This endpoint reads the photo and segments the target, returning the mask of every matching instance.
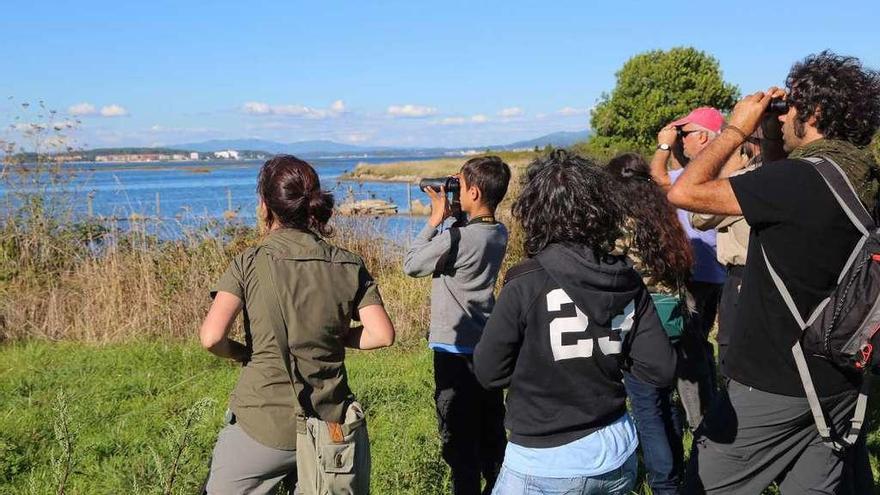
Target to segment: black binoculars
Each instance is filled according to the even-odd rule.
[[[419,183],[420,190],[425,191],[428,187],[438,192],[440,191],[441,187],[445,187],[445,191],[448,193],[458,193],[460,189],[460,182],[458,177],[454,176],[446,176],[448,177],[432,178],[424,178]]]
[[[780,98],[772,98],[767,108],[767,113],[784,114],[788,112],[789,106],[788,102]]]

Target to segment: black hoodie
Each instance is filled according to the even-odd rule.
[[[485,388],[508,388],[506,424],[512,442],[527,447],[551,447],[563,445],[583,437],[615,421],[625,412],[625,394],[621,370],[626,369],[642,380],[660,387],[673,384],[676,363],[675,353],[656,314],[651,298],[640,277],[625,258],[609,255],[599,261],[585,246],[552,244],[531,259],[511,269],[474,354],[475,374]]]

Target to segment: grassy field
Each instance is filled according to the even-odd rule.
[[[472,157],[456,157],[452,158],[442,158],[420,161],[402,161],[377,164],[359,163],[353,171],[339,177],[344,180],[405,182],[416,183],[424,177],[438,177],[447,176],[458,172],[465,161]],[[510,165],[514,172],[521,170],[539,154],[535,152],[492,152],[498,155]]]
[[[65,484],[67,493],[195,493],[207,473],[210,455],[238,369],[191,344],[132,343],[102,347],[73,344],[26,343],[0,347],[0,493],[56,493],[65,472],[69,473]],[[368,412],[373,456],[373,489],[380,494],[427,494],[448,492],[448,475],[440,457],[433,410],[431,363],[428,351],[408,352],[388,350],[352,354],[347,361],[353,388]],[[178,468],[172,468],[179,455]]]
[[[143,342],[97,347],[83,344],[32,342],[6,345],[0,349],[0,494],[55,494],[66,473],[66,493],[194,493],[207,474],[210,452],[221,426],[227,399],[238,374],[237,366],[212,356],[194,344]],[[420,348],[407,351],[393,350],[351,353],[347,361],[353,389],[368,411],[373,461],[373,492],[379,494],[440,494],[449,492],[448,471],[440,458],[433,409],[430,351]],[[870,444],[876,476],[880,437],[874,426],[879,418],[875,393]],[[647,487],[640,486],[638,493],[649,494]]]

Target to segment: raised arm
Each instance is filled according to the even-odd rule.
[[[694,212],[730,215],[741,215],[742,211],[728,179],[718,177],[721,169],[731,155],[757,127],[771,99],[783,93],[777,88],[772,88],[766,93],[760,92],[747,96],[736,105],[730,118],[730,125],[698,155],[689,164],[668,193],[669,201],[680,208]]]
[[[430,188],[425,191],[431,197],[432,209],[431,215],[426,225],[414,240],[404,259],[404,272],[408,275],[414,277],[421,277],[431,275],[435,271],[436,265],[441,256],[449,251],[451,244],[451,238],[448,230],[438,234],[438,228],[451,214],[444,189],[442,186],[439,193]]]
[[[662,129],[658,135],[658,146],[654,154],[650,164],[650,170],[653,181],[661,187],[664,191],[668,191],[672,184],[668,173],[667,166],[668,162],[677,139],[677,134],[675,128],[671,126],[667,126]]]

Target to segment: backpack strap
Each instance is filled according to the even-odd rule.
[[[850,423],[850,428],[846,435],[837,439],[828,424],[811,376],[800,341],[797,341],[792,348],[792,351],[797,367],[816,426],[823,443],[836,452],[841,452],[855,443],[860,435],[866,413],[868,398],[871,387],[871,373],[864,374],[862,382],[857,399],[854,413]]]
[[[857,230],[861,233],[861,237],[842,269],[837,282],[839,284],[857,258],[869,236],[876,228],[873,218],[862,203],[845,173],[834,161],[826,157],[810,157],[803,159],[817,170],[842,209]],[[866,413],[868,394],[870,390],[870,372],[864,375],[849,430],[846,435],[838,439],[829,426],[808,367],[799,337],[791,349],[818,432],[824,443],[834,451],[839,452],[854,444],[860,433]],[[778,291],[802,332],[814,322],[830,302],[830,296],[821,301],[808,318],[804,320],[784,282],[773,267],[762,244],[762,254],[769,273]]]
[[[862,235],[842,269],[838,277],[837,283],[839,284],[857,258],[869,236],[876,228],[871,216],[859,199],[847,176],[839,166],[832,160],[826,157],[809,157],[802,160],[812,165],[819,173],[827,185],[842,209],[854,226]],[[792,314],[802,331],[812,324],[825,308],[830,301],[830,297],[823,299],[806,320],[802,317],[782,279],[773,267],[762,244],[761,246],[762,254],[771,277],[789,310]]]
[[[454,276],[456,271],[455,267],[455,263],[458,258],[461,236],[460,226],[455,226],[459,223],[458,222],[449,228],[450,240],[450,247],[447,252],[440,256],[436,263],[432,278],[437,278],[443,275]]]
[[[820,174],[837,200],[843,210],[856,228],[865,236],[876,229],[875,222],[859,198],[848,177],[838,164],[831,159],[824,157],[810,157],[803,159],[811,164]]]

